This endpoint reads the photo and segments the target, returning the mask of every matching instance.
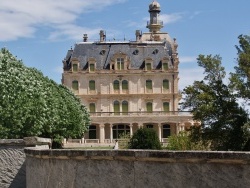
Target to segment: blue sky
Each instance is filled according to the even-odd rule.
[[[104,29],[107,34],[107,40],[125,40],[135,40],[135,30],[139,29],[147,33],[146,23],[149,19],[148,6],[153,0],[42,0],[0,0],[0,47],[6,47],[15,55],[27,66],[34,67],[43,72],[43,74],[59,83],[61,82],[62,62],[68,50],[77,42],[82,41],[82,34],[87,33],[90,40],[97,40],[99,37],[99,30]],[[250,35],[250,21],[249,23],[250,13],[249,9],[250,5],[250,0],[211,0],[207,1],[195,0],[158,0],[161,6],[161,19],[164,23],[164,28],[161,30],[168,32],[172,38],[176,38],[179,45],[180,71],[180,90],[191,83],[195,80],[201,80],[203,71],[197,66],[196,59],[198,55],[219,54],[222,58],[223,65],[229,73],[236,64],[237,51],[234,46],[238,44],[238,35],[243,34]]]

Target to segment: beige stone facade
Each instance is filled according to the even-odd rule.
[[[146,24],[150,32],[142,34],[140,30],[136,30],[135,41],[106,41],[106,35],[104,31],[100,31],[100,40],[95,42],[89,42],[86,33],[83,38],[83,42],[76,43],[74,49],[69,50],[63,62],[64,68],[62,83],[73,90],[80,98],[90,111],[91,117],[91,125],[88,133],[84,134],[84,143],[110,143],[119,138],[119,135],[125,132],[131,135],[138,129],[142,127],[154,128],[157,131],[160,141],[166,142],[168,136],[174,134],[188,127],[193,125],[192,117],[190,114],[178,111],[178,104],[180,99],[180,95],[178,87],[179,74],[178,70],[179,60],[177,50],[178,46],[175,39],[171,39],[168,33],[159,31],[163,27],[163,23],[159,20],[160,4],[155,1],[149,5],[150,21]]]

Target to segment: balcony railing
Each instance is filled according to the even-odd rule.
[[[95,117],[102,116],[191,116],[191,112],[189,111],[171,111],[167,112],[163,111],[155,111],[151,112],[141,111],[133,111],[129,112],[90,112],[90,115]]]
[[[151,21],[147,21],[147,26],[154,25],[159,25],[163,26],[163,21],[159,20],[155,20]]]

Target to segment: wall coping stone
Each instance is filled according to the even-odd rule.
[[[35,137],[25,137],[22,139],[0,139],[0,146],[32,146],[51,145],[51,139],[47,138]]]
[[[89,160],[87,159],[96,160],[118,160],[141,161],[159,161],[167,163],[215,163],[238,164],[250,164],[250,152],[244,152],[222,151],[176,151],[142,150],[94,150],[62,149],[44,149],[42,150],[38,148],[25,148],[25,152],[26,156],[31,157],[45,159],[60,159],[65,160],[69,159],[78,160]]]
[[[6,146],[6,145],[10,146],[13,145],[11,146],[16,145],[25,145],[25,144],[23,139],[0,139],[0,146]]]

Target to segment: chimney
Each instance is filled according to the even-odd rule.
[[[135,32],[136,36],[136,42],[139,42],[141,38],[141,31],[140,30],[136,30],[136,34]]]
[[[83,37],[83,42],[87,42],[88,38],[87,34],[84,34]]]
[[[102,42],[106,41],[106,34],[104,30],[100,30],[100,42]]]

